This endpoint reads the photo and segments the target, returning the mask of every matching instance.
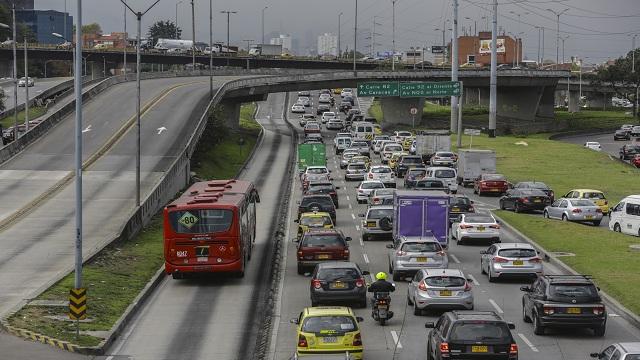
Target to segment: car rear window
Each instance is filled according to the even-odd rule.
[[[422,163],[422,159],[418,157],[407,157],[403,158],[402,162],[406,164],[420,164]]]
[[[325,184],[319,185],[318,185],[313,184],[309,185],[309,190],[312,191],[318,191],[322,190],[331,191],[334,189],[333,185],[329,184]]]
[[[432,180],[429,180],[425,181],[421,181],[417,182],[415,187],[418,188],[444,188],[445,186],[443,182],[441,181]]]
[[[340,246],[345,246],[345,243],[341,236],[337,234],[326,234],[322,235],[318,234],[308,234],[303,237],[302,246],[307,247],[317,247]]]
[[[449,152],[439,152],[435,154],[437,155],[435,156],[442,157],[454,157],[454,154]]]
[[[373,173],[391,173],[391,169],[387,167],[375,167],[371,169],[372,174]]]
[[[479,215],[471,215],[469,216],[465,216],[464,218],[464,222],[469,223],[494,223],[495,221],[492,217]]]
[[[393,215],[393,209],[373,209],[369,210],[367,218],[370,219],[381,219],[385,217],[387,217],[391,218]]]
[[[327,196],[317,196],[315,197],[307,197],[303,198],[301,202],[301,206],[308,206],[311,204],[316,203],[322,205],[332,205],[333,203],[331,198]]]
[[[593,298],[598,297],[598,293],[596,287],[592,284],[551,284],[549,287],[549,291],[551,296],[570,298]]]
[[[451,198],[450,203],[452,205],[469,205],[471,204],[471,200],[465,197],[453,197],[455,198]]]
[[[584,193],[583,197],[587,199],[605,199],[605,197],[603,193],[595,192],[588,192]]]
[[[323,174],[328,172],[329,171],[325,168],[308,168],[307,171],[307,173],[312,174]]]
[[[402,244],[401,250],[408,252],[437,252],[442,250],[440,244],[435,242],[406,242]]]
[[[359,141],[355,141],[357,142],[353,142],[352,145],[354,147],[368,147],[368,144],[365,142]]]
[[[438,170],[434,171],[434,177],[439,178],[452,178],[456,176],[456,174],[454,170],[450,169],[445,169],[441,170]]]
[[[324,268],[319,270],[316,276],[317,280],[332,281],[346,281],[359,279],[360,275],[357,269],[353,268]]]
[[[587,200],[585,199],[583,200],[570,200],[571,205],[574,206],[597,206],[591,200]]]
[[[420,170],[409,170],[409,174],[413,176],[425,175],[426,174],[426,170],[422,169]]]
[[[322,334],[330,335],[335,334],[349,332],[357,330],[357,325],[353,318],[349,316],[314,316],[312,317],[308,317],[303,321],[302,328],[302,332]]]
[[[385,144],[384,151],[392,152],[393,151],[402,151],[403,149],[401,145],[395,144],[391,144],[393,145],[386,145]]]
[[[521,194],[525,196],[546,196],[546,192],[545,194],[542,190],[534,189],[523,189],[519,191],[521,192]]]
[[[466,283],[466,279],[460,277],[454,276],[433,276],[425,278],[425,282],[428,286],[437,287],[463,287]]]
[[[384,188],[384,185],[380,182],[363,182],[361,186],[362,189],[371,189]]]
[[[455,323],[452,328],[450,337],[450,341],[473,341],[477,342],[494,341],[507,342],[511,341],[511,334],[507,324],[502,322],[482,321],[459,322]]]
[[[300,222],[301,225],[312,227],[321,227],[327,225],[331,225],[332,223],[331,218],[326,216],[314,216],[312,217],[303,217]]]
[[[395,193],[395,189],[377,189],[379,190],[375,190],[375,195],[378,196],[388,195],[392,195]]]
[[[319,126],[315,124],[309,124],[304,127],[307,129],[319,129]]]
[[[366,169],[366,168],[365,164],[350,164],[349,167],[349,169],[354,170]]]
[[[233,213],[231,210],[217,209],[191,209],[187,211],[175,211],[168,213],[172,228],[176,233],[191,234],[199,234],[228,231],[233,221]]]
[[[487,175],[483,175],[483,178],[481,179],[488,181],[504,181],[505,179],[503,175],[497,174],[489,174]]]
[[[503,257],[512,258],[524,258],[535,257],[537,254],[535,250],[533,249],[516,248],[514,249],[505,249],[499,250],[498,255]]]

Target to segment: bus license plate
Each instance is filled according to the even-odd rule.
[[[322,337],[323,341],[323,343],[337,343],[337,337],[333,336],[329,336],[327,337]]]
[[[576,308],[570,307],[571,308],[567,308],[567,313],[570,314],[581,314],[581,310],[580,308]]]
[[[514,266],[522,266],[524,264],[523,260],[514,260],[513,263]]]
[[[440,296],[452,296],[452,291],[450,290],[441,290],[440,292]]]
[[[487,353],[488,351],[488,346],[484,345],[474,345],[471,347],[472,353]]]

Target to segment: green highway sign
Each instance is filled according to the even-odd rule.
[[[399,97],[432,97],[455,96],[459,96],[461,91],[461,83],[456,81],[449,81],[447,82],[420,82],[400,83],[399,92]]]
[[[399,87],[397,82],[372,82],[370,83],[366,83],[358,84],[358,96],[399,96]]]

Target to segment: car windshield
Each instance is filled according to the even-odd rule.
[[[443,169],[441,170],[435,170],[434,172],[434,176],[437,178],[454,178],[456,175],[455,171],[452,169]]]
[[[332,225],[332,222],[330,217],[326,216],[308,216],[306,217],[302,217],[300,224],[305,226],[312,227],[322,227],[326,225]]]
[[[591,206],[595,206],[597,205],[590,200],[582,199],[584,200],[570,200],[570,202],[573,207]]]
[[[603,193],[597,192],[588,192],[584,193],[583,197],[587,199],[605,199],[605,197]]]
[[[550,295],[555,296],[569,297],[592,298],[598,297],[598,293],[596,287],[592,284],[551,284],[549,288]]]
[[[305,207],[315,203],[315,204],[324,205],[331,205],[333,204],[331,198],[327,196],[316,196],[312,197],[306,197],[302,199],[301,206]]]
[[[454,324],[452,330],[451,329],[450,341],[463,341],[482,342],[488,340],[498,340],[506,342],[511,341],[511,335],[507,324],[502,322],[480,321],[475,321],[471,322],[458,322]]]
[[[342,281],[355,280],[360,278],[359,271],[355,268],[324,268],[319,270],[316,276],[317,280],[332,281]]]
[[[350,170],[362,170],[366,169],[366,165],[364,164],[350,164],[349,167]]]
[[[361,184],[361,189],[371,189],[384,188],[384,186],[382,183],[378,182],[365,182]]]
[[[352,317],[346,316],[328,315],[330,316],[315,316],[304,319],[301,330],[302,332],[322,334],[330,335],[335,334],[356,331],[357,327],[356,323]]]
[[[393,209],[370,209],[367,216],[368,219],[381,219],[385,217],[391,218],[393,215]]]
[[[526,258],[535,257],[537,254],[535,250],[533,249],[519,248],[516,248],[512,249],[503,249],[499,250],[498,255],[503,257],[510,258]]]
[[[418,188],[444,188],[444,184],[442,181],[432,180],[427,180],[425,181],[421,181],[417,182],[415,187]]]
[[[452,205],[469,205],[471,204],[471,200],[465,197],[453,197],[455,198],[451,198],[450,203]]]
[[[192,209],[183,211],[173,211],[169,213],[169,218],[173,229],[176,233],[191,234],[201,234],[227,231],[230,227],[233,221],[233,212],[230,210],[216,209]]]
[[[375,167],[371,169],[372,174],[373,173],[391,173],[391,169],[387,167]]]
[[[329,171],[325,168],[308,168],[307,171],[308,174],[324,174],[328,172]]]
[[[485,174],[487,175],[483,175],[482,179],[486,181],[504,181],[505,179],[503,175],[497,174]]]
[[[460,277],[454,276],[433,276],[425,278],[425,282],[428,286],[437,287],[463,287],[466,283],[466,279]]]
[[[337,234],[326,234],[322,235],[318,234],[308,234],[303,237],[302,243],[302,247],[324,247],[345,246],[345,243],[341,236]]]
[[[408,252],[437,252],[442,250],[440,244],[436,242],[406,242],[402,244],[401,250]]]
[[[488,216],[478,215],[472,215],[468,216],[464,216],[464,222],[467,223],[495,223],[495,221],[492,217]]]

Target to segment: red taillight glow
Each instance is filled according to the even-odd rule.
[[[377,203],[380,199],[378,197],[374,197],[373,200],[374,203]]]
[[[492,225],[490,225],[489,228],[496,229],[500,229],[500,225],[496,224]]]
[[[427,291],[427,288],[424,282],[425,281],[421,281],[418,286],[418,289],[423,291]]]
[[[312,284],[315,289],[320,289],[321,287],[321,281],[319,280],[312,280]]]
[[[461,230],[462,229],[466,229],[473,228],[473,226],[471,225],[467,225],[464,224],[460,225]]]
[[[371,179],[373,179],[373,174],[369,173],[371,174],[368,174],[368,178]]]
[[[493,257],[495,258],[493,259],[495,263],[506,263],[510,261],[506,259],[498,256],[495,256],[497,257]]]
[[[518,353],[518,348],[517,344],[514,343],[510,345],[510,349],[509,352],[512,356],[513,355]]]
[[[298,343],[298,347],[308,347],[308,344],[305,336],[303,335],[299,335]]]
[[[365,283],[364,279],[360,278],[355,281],[356,288],[357,287],[362,287],[366,284]]]
[[[471,291],[472,289],[471,283],[470,282],[466,282],[465,285],[464,289],[465,293],[467,291]]]
[[[602,213],[602,210],[599,208],[598,207],[595,211],[597,212],[595,213]]]
[[[555,312],[555,308],[546,306],[543,309],[543,313],[546,315],[553,315]]]
[[[582,209],[576,208],[571,211],[574,213],[580,213],[583,211],[581,210]]]
[[[304,258],[303,257],[303,253],[302,251],[298,251],[297,254],[300,259]]]
[[[449,352],[449,344],[445,342],[444,342],[440,344],[440,353],[443,354],[448,354]]]
[[[362,346],[361,334],[360,333],[356,333],[358,334],[355,334],[354,339],[352,345],[353,346]]]
[[[538,257],[537,257],[530,259],[529,262],[532,263],[541,263],[542,261],[542,259]]]
[[[596,315],[603,315],[605,310],[603,306],[598,306],[593,308],[593,314]]]
[[[399,250],[396,253],[397,256],[404,256],[408,253],[407,252]]]

